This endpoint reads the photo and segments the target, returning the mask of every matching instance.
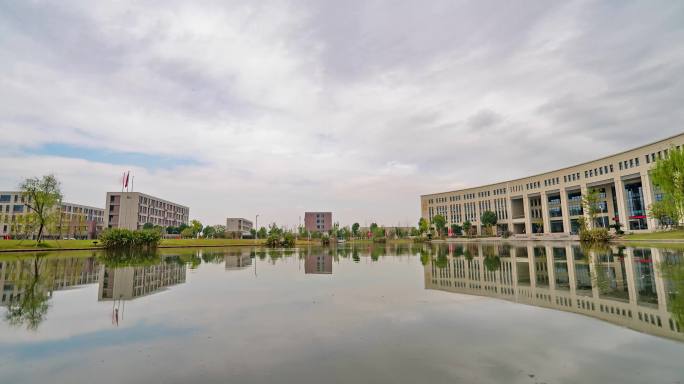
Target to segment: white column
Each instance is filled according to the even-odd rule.
[[[627,230],[629,225],[627,218],[627,206],[625,196],[624,185],[622,181],[618,176],[614,180],[618,210],[618,215],[620,222],[625,230]]]
[[[541,200],[542,217],[543,227],[543,234],[547,234],[551,233],[550,222],[550,220],[548,208],[548,197],[546,193],[547,192],[542,192],[540,196]]]
[[[636,306],[638,299],[638,294],[636,290],[636,280],[634,268],[634,256],[631,248],[625,249],[625,253],[624,257],[626,274],[625,279],[627,280],[629,299],[630,305]]]
[[[567,196],[567,192],[565,189],[561,189],[560,192],[561,207],[562,213],[563,227],[564,233],[569,234],[571,230],[568,205]]]
[[[555,278],[555,260],[554,260],[552,247],[546,245],[545,249],[546,255],[547,267],[549,282],[549,286],[550,290],[553,294],[555,299],[555,289],[556,285]]]
[[[525,221],[526,233],[528,236],[532,234],[531,213],[531,209],[529,199],[529,197],[526,193],[523,197]]]
[[[570,291],[574,299],[576,293],[576,277],[575,273],[574,254],[573,249],[571,245],[566,245],[565,249],[566,251],[566,259],[568,271],[568,276],[570,288]]]
[[[656,220],[650,217],[648,213],[650,210],[650,208],[654,201],[653,192],[650,176],[647,171],[642,171],[641,174],[642,187],[644,204],[646,209],[647,222],[648,230],[652,231],[656,229]]]
[[[651,248],[651,252],[652,256],[654,273],[654,281],[656,288],[658,303],[659,310],[662,311],[667,312],[667,298],[665,286],[662,275],[661,274],[657,267],[659,265],[663,262],[659,248]]]

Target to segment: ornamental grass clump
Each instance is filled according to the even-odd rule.
[[[109,249],[127,249],[156,248],[161,241],[161,233],[157,230],[152,229],[140,230],[135,231],[126,229],[114,228],[103,231],[99,238],[100,241],[104,248]]]

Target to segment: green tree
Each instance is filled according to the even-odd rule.
[[[152,229],[154,228],[154,224],[148,222],[143,225],[142,229]]]
[[[432,223],[434,224],[439,236],[441,236],[446,226],[446,220],[444,216],[440,214],[433,216]]]
[[[263,239],[267,238],[268,234],[268,232],[266,228],[262,226],[257,232],[258,238]]]
[[[497,216],[495,212],[487,210],[482,213],[481,218],[481,223],[487,228],[487,232],[491,235],[492,235],[492,226],[495,226],[497,223]]]
[[[592,188],[586,191],[588,192],[582,196],[582,204],[584,211],[587,215],[589,219],[588,225],[590,229],[596,227],[596,217],[600,212],[600,208],[599,204],[601,200],[598,190]]]
[[[470,221],[466,220],[463,224],[462,227],[465,234],[465,235],[470,236],[471,232],[472,225]]]
[[[354,237],[358,236],[358,232],[360,227],[360,224],[358,222],[354,222],[351,228],[351,230]]]
[[[418,225],[418,229],[421,234],[423,234],[429,231],[429,225],[428,221],[424,218],[421,217],[419,220]]]
[[[673,199],[669,196],[665,196],[662,200],[654,202],[649,208],[649,216],[658,221],[660,226],[669,226],[676,225],[681,219],[680,214]]]
[[[202,232],[203,226],[201,222],[197,220],[192,220],[190,224],[190,226],[192,229],[193,233],[193,237],[195,237]]]
[[[666,202],[656,207],[656,212],[665,210],[667,214],[672,220],[674,225],[678,225],[680,220],[684,217],[684,151],[671,147],[666,158],[658,159],[650,173],[652,182],[662,193]],[[649,208],[653,211],[653,205]]]
[[[195,231],[190,227],[183,229],[180,233],[181,237],[186,238],[191,238],[195,237]]]
[[[371,233],[376,232],[374,231],[378,228],[378,224],[377,224],[373,222],[372,224],[371,222],[370,229]]]
[[[56,216],[59,214],[55,208],[61,204],[62,198],[62,194],[59,182],[54,175],[47,175],[40,178],[36,177],[27,179],[19,186],[25,203],[31,213],[29,219],[35,222],[38,226],[37,243],[42,242],[43,233],[45,229],[52,221],[56,220]]]
[[[461,235],[462,233],[462,228],[460,225],[456,224],[452,224],[451,227],[452,233],[455,235]]]
[[[216,233],[216,232],[215,228],[211,226],[208,226],[204,228],[203,232],[203,236],[206,238],[214,238]]]

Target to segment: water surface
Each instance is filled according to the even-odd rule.
[[[682,251],[659,248],[622,248],[584,249],[573,243],[469,243],[430,247],[401,245],[269,250],[246,248],[163,250],[154,258],[118,263],[97,252],[66,252],[39,255],[3,256],[0,262],[0,283],[3,287],[0,329],[0,383],[135,383],[392,382],[569,383],[582,382],[675,383],[684,379],[684,336],[682,332]]]

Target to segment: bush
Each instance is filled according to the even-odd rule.
[[[374,237],[372,241],[374,242],[372,243],[386,243],[386,238],[384,237]]]
[[[274,232],[267,237],[266,241],[266,245],[273,248],[280,247],[295,247],[295,237],[292,233],[288,233],[280,234]]]
[[[144,230],[134,231],[126,229],[114,228],[110,229],[107,229],[100,234],[99,239],[104,248],[109,249],[120,249],[143,248],[154,248],[158,246],[161,240],[161,233],[156,230]]]
[[[609,231],[605,228],[595,228],[582,230],[579,232],[580,241],[588,243],[599,243],[608,242],[611,237]]]

